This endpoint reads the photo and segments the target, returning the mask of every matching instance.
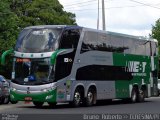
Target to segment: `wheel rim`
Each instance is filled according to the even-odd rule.
[[[137,98],[136,93],[137,92],[133,92],[132,99],[133,102],[137,101],[136,100],[136,96]]]
[[[4,99],[4,103],[8,103],[9,102],[9,98],[8,97]]]
[[[93,94],[90,90],[90,92],[88,92],[87,97],[89,103],[92,103],[93,99]]]
[[[139,93],[141,97],[144,97],[144,93],[141,89],[139,92]]]
[[[79,103],[80,105],[81,97],[79,92],[78,92],[76,92],[74,96],[75,103],[78,105]]]
[[[144,101],[145,94],[144,94],[143,90],[139,90],[140,102]]]

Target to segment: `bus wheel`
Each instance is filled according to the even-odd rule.
[[[2,97],[0,97],[0,104],[3,104],[4,102],[4,98]]]
[[[140,89],[142,90],[139,90],[138,98],[138,102],[144,102],[145,96],[144,90]]]
[[[85,101],[85,105],[88,106],[92,106],[94,104],[94,100],[96,95],[95,90],[91,88],[90,87],[87,93],[87,96]]]
[[[14,101],[10,100],[11,103],[14,104],[18,103],[18,101]]]
[[[51,107],[55,107],[57,103],[55,102],[48,102],[49,106]]]
[[[80,89],[77,88],[74,93],[74,97],[72,102],[69,103],[74,107],[79,107],[82,101],[82,95]]]
[[[133,102],[133,103],[137,102],[138,98],[138,91],[135,87],[132,89],[131,98],[131,102]]]
[[[43,103],[44,102],[35,102],[34,100],[33,104],[37,107],[42,107]]]
[[[8,104],[10,100],[9,101],[9,96],[7,97],[5,97],[3,102],[4,104]]]

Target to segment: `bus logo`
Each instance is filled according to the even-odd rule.
[[[72,62],[72,59],[70,58],[64,58],[64,62]]]
[[[147,63],[146,62],[132,61],[128,61],[126,64],[127,68],[126,66],[126,72],[131,72],[133,76],[146,76],[146,73],[145,72]]]

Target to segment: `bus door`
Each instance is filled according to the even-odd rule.
[[[68,29],[64,30],[60,39],[60,44],[59,49],[65,49],[65,52],[57,56],[56,63],[56,68],[55,79],[57,80],[61,80],[61,82],[58,82],[57,93],[57,100],[60,101],[69,101],[71,96],[70,97],[71,89],[71,78],[73,78],[73,76],[71,74],[72,68],[74,61],[76,51],[80,36],[80,29],[76,29],[78,28],[74,29]]]

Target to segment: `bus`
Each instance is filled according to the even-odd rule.
[[[32,26],[23,29],[19,35],[14,49],[4,52],[1,57],[1,63],[5,65],[6,57],[9,55],[13,57],[13,65],[11,77],[11,82],[10,99],[15,102],[22,101],[27,101],[32,102],[37,107],[41,107],[46,101],[50,106],[54,106],[58,103],[70,103],[72,106],[77,107],[81,105],[90,106],[96,104],[97,100],[125,99],[134,102],[143,102],[146,98],[157,95],[158,65],[158,44],[157,40],[148,38],[117,33],[87,28],[78,26],[56,25],[42,25],[38,26]]]

